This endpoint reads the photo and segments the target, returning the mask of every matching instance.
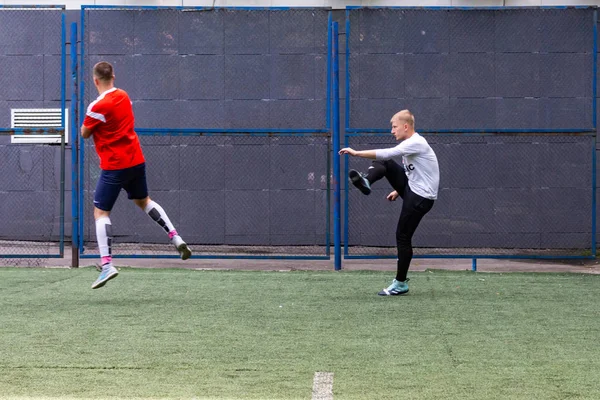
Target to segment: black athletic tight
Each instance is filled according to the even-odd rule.
[[[399,219],[396,232],[396,237],[398,256],[396,280],[401,281],[406,281],[408,271],[413,255],[412,238],[421,220],[426,213],[430,211],[434,204],[434,200],[426,199],[412,192],[408,184],[408,180],[403,168],[393,160],[380,161],[378,160],[372,162],[372,167],[368,171],[367,178],[371,184],[385,177],[403,200],[402,208]]]

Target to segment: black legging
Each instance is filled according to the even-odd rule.
[[[396,280],[401,281],[406,281],[408,271],[413,255],[412,242],[412,238],[421,220],[426,213],[430,211],[434,204],[434,200],[424,198],[416,194],[410,189],[404,169],[399,164],[392,160],[381,161],[377,160],[372,162],[372,166],[368,171],[367,179],[371,184],[385,177],[403,200],[402,208],[399,219],[396,232],[396,237],[398,256]]]

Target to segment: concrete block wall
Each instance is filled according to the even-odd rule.
[[[587,35],[572,37],[559,30],[540,36],[516,13],[508,13],[512,30],[552,47],[555,37],[562,47],[539,52],[540,48],[519,48],[528,42],[507,35],[498,43],[498,30],[487,32],[485,23],[475,35],[514,49],[500,54],[487,49],[488,41],[463,43],[466,47],[452,54],[451,44],[442,40],[444,29],[450,30],[453,22],[434,15],[415,15],[412,27],[427,26],[426,35],[417,34],[409,41],[407,54],[381,54],[358,57],[362,75],[353,84],[351,105],[378,97],[372,104],[353,106],[352,125],[384,127],[399,103],[397,98],[410,98],[421,128],[499,128],[568,127],[591,122],[590,76],[589,55],[577,49],[589,46]],[[116,65],[118,78],[134,98],[136,117],[147,127],[323,127],[324,115],[325,58],[320,53],[326,36],[314,35],[308,44],[299,42],[294,52],[286,52],[275,40],[284,37],[273,30],[268,53],[260,36],[251,41],[255,54],[240,54],[248,46],[237,49],[236,36],[214,38],[217,46],[180,36],[136,37],[136,29],[146,32],[144,25],[174,26],[170,17],[152,21],[152,17],[134,24],[120,23],[95,37],[87,67],[96,60],[109,59]],[[265,244],[304,244],[322,243],[325,230],[326,146],[320,141],[277,142],[254,139],[235,143],[228,138],[143,138],[149,162],[150,188],[176,221],[197,243]],[[580,244],[589,237],[588,220],[591,155],[584,140],[537,144],[540,151],[530,152],[531,143],[504,143],[505,154],[497,150],[499,143],[435,143],[444,176],[440,200],[421,230],[420,244],[431,246],[517,246],[525,242],[540,248]],[[2,177],[2,213],[17,213],[31,217],[6,229],[29,236],[39,231],[39,221],[46,221],[52,234],[57,233],[57,148],[16,147],[0,136],[0,150],[8,173]],[[4,81],[7,90],[0,94],[0,122],[8,127],[7,110],[12,107],[58,107],[57,46],[44,40],[36,44],[24,39],[20,48],[12,41],[0,42],[0,58],[15,57],[5,63],[13,73]],[[350,199],[385,227],[380,233],[361,232],[360,244],[390,244],[397,215],[386,205]],[[124,221],[121,233],[126,239],[163,241],[162,234],[144,214],[135,215],[131,205],[117,205]],[[34,24],[31,37],[54,37]],[[565,14],[564,28],[573,28],[572,17]],[[490,171],[479,167],[491,159],[495,161]],[[78,21],[78,11],[69,11],[68,20]],[[53,200],[51,208],[40,194],[40,189]],[[188,181],[204,190],[184,190]],[[152,78],[158,70],[164,77],[155,85]],[[388,74],[403,78],[382,84]],[[93,238],[92,224],[88,219],[88,238]],[[268,94],[271,100],[266,108],[261,100]],[[87,182],[96,180],[91,166]],[[292,108],[276,105],[287,103],[302,104]],[[343,22],[343,12],[336,12],[334,18]],[[539,218],[531,218],[531,211],[538,209]],[[32,68],[42,62],[42,74]],[[516,180],[528,190],[510,185]],[[454,173],[458,159],[462,173]],[[70,193],[67,197],[67,215],[70,209]],[[341,57],[342,74],[344,78],[345,62]],[[568,58],[562,53],[576,49]],[[126,12],[118,18],[132,19]],[[214,35],[220,29],[207,29]],[[443,231],[446,223],[453,230]]]
[[[416,114],[418,131],[486,129],[492,132],[503,129],[593,129],[593,10],[547,10],[467,11],[374,9],[350,12],[350,127],[360,129],[389,129],[388,119],[400,108],[409,108]],[[442,177],[440,199],[415,238],[417,245],[425,247],[476,247],[525,248],[590,247],[592,226],[591,192],[593,139],[555,136],[541,137],[529,141],[498,135],[492,138],[454,136],[450,143],[432,133],[427,136],[439,156]],[[350,190],[349,243],[393,246],[398,209],[383,200],[391,188],[385,182],[377,201],[365,198]],[[392,147],[394,138],[372,139],[352,139],[363,148]],[[375,214],[379,222],[371,226],[360,218]],[[366,170],[368,163],[351,160],[352,164]]]
[[[428,6],[482,7],[489,6],[497,7],[508,6],[551,6],[574,5],[600,5],[600,1],[596,0],[466,0],[343,0],[211,0],[95,0],[88,1],[74,0],[63,0],[58,2],[51,0],[0,0],[0,5],[47,4],[63,4],[69,9],[78,9],[83,5],[119,5],[138,6],[142,5],[159,6],[199,6],[208,7],[212,6],[227,7],[241,6],[250,7],[291,6],[344,8],[348,6]]]

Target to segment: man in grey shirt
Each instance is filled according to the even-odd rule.
[[[394,189],[386,198],[394,202],[399,196],[404,200],[396,231],[396,237],[398,256],[396,277],[390,286],[378,293],[382,296],[400,295],[408,293],[407,274],[413,255],[412,238],[423,216],[430,211],[437,197],[439,184],[439,168],[436,155],[425,139],[414,130],[415,122],[413,114],[407,110],[402,110],[394,115],[391,120],[393,136],[402,143],[392,148],[385,149],[357,151],[350,148],[341,148],[340,153],[374,160],[366,175],[354,170],[349,170],[349,177],[352,183],[365,195],[371,194],[371,184],[385,177]],[[394,158],[402,159],[402,166],[392,159]]]

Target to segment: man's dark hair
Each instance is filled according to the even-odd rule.
[[[109,82],[114,78],[114,74],[113,67],[110,63],[106,62],[98,62],[94,67],[94,76],[100,80],[102,81]]]

